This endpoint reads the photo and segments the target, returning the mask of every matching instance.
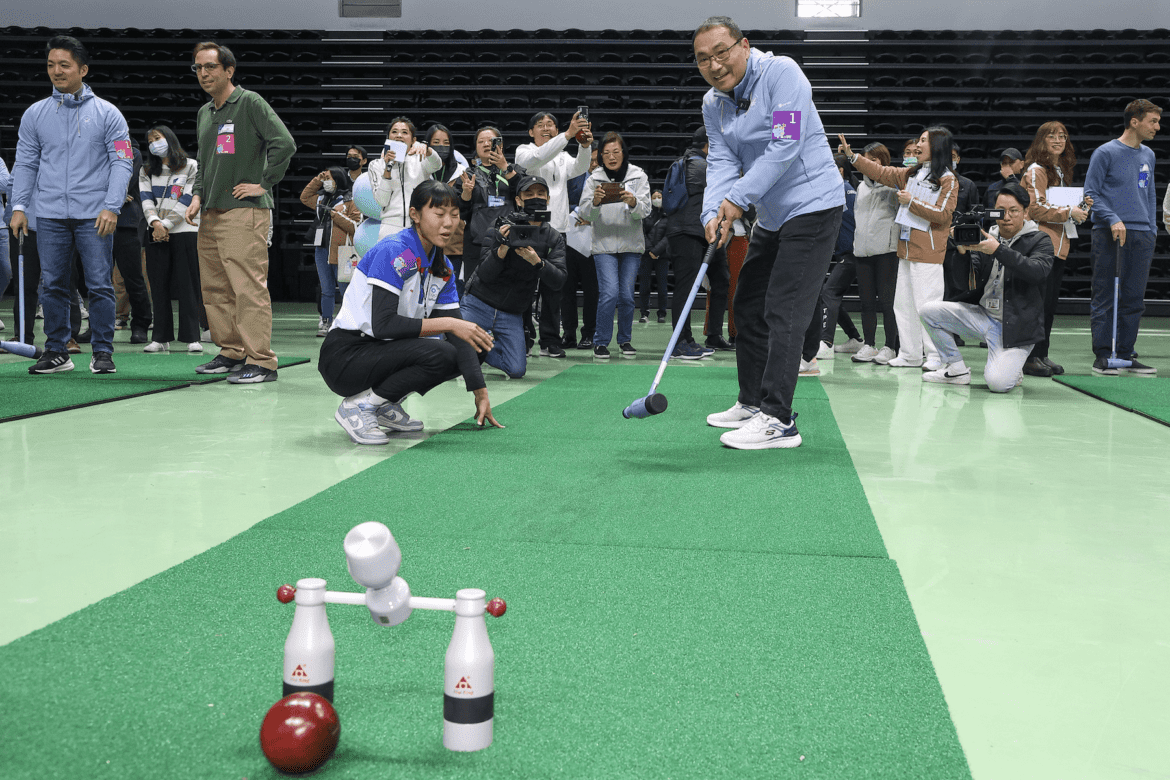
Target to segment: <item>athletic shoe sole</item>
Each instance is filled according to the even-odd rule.
[[[355,443],[363,445],[385,445],[390,443],[390,439],[383,434],[381,437],[367,439],[359,436],[345,423],[345,417],[341,415],[340,408],[335,413],[335,419],[343,429]]]
[[[378,415],[376,419],[379,426],[393,431],[406,433],[419,432],[424,429],[424,424],[419,420],[411,420],[405,424],[392,419],[384,415]]]
[[[273,372],[264,374],[257,374],[244,377],[240,376],[240,372],[234,372],[234,375],[228,377],[229,384],[252,384],[278,381],[278,374],[275,370]]]
[[[41,374],[48,374],[66,372],[74,370],[75,365],[71,360],[69,362],[48,369],[31,371],[30,373]]]
[[[798,432],[795,436],[788,436],[756,442],[736,442],[733,438],[729,441],[729,434],[723,434],[720,438],[721,443],[728,448],[747,450],[780,449],[787,449],[799,447],[803,441]]]

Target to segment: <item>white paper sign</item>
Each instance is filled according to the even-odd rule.
[[[1084,198],[1084,191],[1083,187],[1049,187],[1046,193],[1046,200],[1049,206],[1056,207],[1064,207],[1079,206]]]

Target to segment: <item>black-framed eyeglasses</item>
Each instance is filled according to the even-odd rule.
[[[713,62],[720,64],[727,63],[731,53],[743,39],[742,35],[730,45],[714,53],[710,57],[704,56],[696,56],[694,60],[696,65],[701,69],[705,69],[710,68]]]
[[[221,66],[218,62],[217,63],[199,64],[192,64],[190,68],[193,73],[197,75],[202,71],[210,72]]]

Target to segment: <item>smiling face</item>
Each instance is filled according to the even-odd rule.
[[[746,38],[736,41],[727,27],[715,27],[699,34],[694,40],[693,48],[697,66],[707,83],[719,91],[730,93],[743,79],[747,68],[750,46]]]
[[[1130,129],[1134,131],[1140,141],[1144,142],[1152,140],[1160,129],[1161,112],[1150,111],[1140,120],[1135,118],[1130,120]]]
[[[195,64],[199,69],[197,76],[201,87],[210,95],[219,94],[227,90],[231,85],[231,79],[234,74],[235,67],[225,69],[220,64],[218,58],[218,51],[214,49],[205,49],[195,54]]]
[[[443,147],[449,147],[451,143],[449,135],[445,132],[441,130],[436,130],[433,134],[429,145],[432,147],[442,146]]]
[[[88,71],[88,66],[79,64],[74,58],[73,53],[64,49],[54,49],[49,52],[47,59],[47,73],[54,87],[63,94],[74,94],[82,88],[82,82]]]
[[[931,158],[929,133],[925,130],[919,138],[915,150],[915,155],[919,164],[929,162]]]
[[[1045,136],[1045,143],[1048,153],[1054,158],[1058,158],[1064,151],[1067,145],[1068,138],[1065,132],[1061,130],[1056,130]]]
[[[559,131],[555,122],[551,116],[544,116],[529,131],[530,136],[538,147],[549,141],[557,135]]]
[[[414,136],[409,125],[403,122],[397,122],[391,126],[388,135],[389,140],[398,141],[404,143],[409,147],[414,143]]]

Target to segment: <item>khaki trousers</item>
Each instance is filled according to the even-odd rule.
[[[222,355],[272,369],[277,369],[277,357],[270,347],[272,324],[271,300],[267,287],[268,263],[267,239],[271,218],[269,210],[256,208],[203,209],[197,242],[202,293],[212,340],[220,347]]]

